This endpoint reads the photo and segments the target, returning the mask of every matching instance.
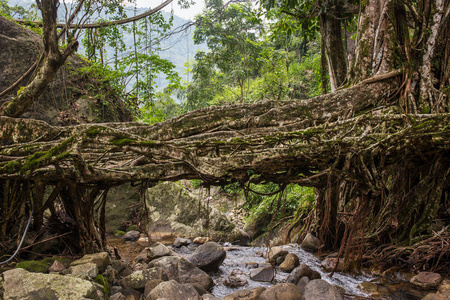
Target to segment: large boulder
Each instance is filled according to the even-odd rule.
[[[318,280],[313,280],[308,283],[305,288],[305,292],[303,296],[303,300],[315,300],[319,299],[324,300],[343,300],[342,296],[339,292],[336,287],[321,279],[316,279]]]
[[[94,76],[90,76],[89,72],[86,68],[88,63],[76,55],[71,55],[65,64],[58,72],[35,103],[27,110],[23,117],[41,120],[53,125],[60,125],[96,122],[106,122],[131,121],[131,115],[126,110],[119,93],[111,93],[107,83],[96,80]],[[9,87],[24,74],[38,59],[44,48],[42,36],[5,18],[0,15],[0,62],[0,92]],[[11,97],[16,95],[19,89],[30,81],[32,75],[28,75],[18,86],[6,96]],[[104,95],[106,100],[101,100],[93,96]],[[84,71],[79,70],[85,67]]]
[[[149,300],[167,299],[188,300],[200,300],[201,298],[195,288],[188,284],[181,284],[174,280],[163,282],[158,285],[150,292],[146,299]]]
[[[427,272],[421,272],[411,278],[410,282],[414,285],[420,288],[425,289],[435,289],[438,287],[442,280],[442,276],[441,275],[437,273]]]
[[[308,233],[305,237],[301,244],[301,247],[305,250],[313,252],[316,252],[318,249],[320,245],[320,240],[311,233]]]
[[[89,263],[93,263],[97,265],[99,273],[103,273],[104,272],[109,264],[111,264],[111,259],[108,253],[106,252],[101,252],[97,253],[84,255],[82,258],[72,262],[69,266],[75,266]]]
[[[3,279],[2,287],[4,300],[14,300],[19,299],[24,300],[47,299],[71,300],[76,299],[100,299],[99,294],[103,289],[103,287],[92,282],[75,277],[65,276],[58,274],[51,274],[33,273],[20,268],[6,271],[1,275]]]
[[[214,284],[212,278],[183,257],[173,256],[168,256],[160,258],[154,260],[149,263],[148,267],[152,268],[152,267],[160,269],[164,271],[167,276],[169,280],[171,279],[175,280],[180,283],[197,283],[201,286],[206,290],[210,290]]]
[[[300,262],[299,263],[299,258],[296,254],[292,253],[288,253],[286,257],[283,262],[280,266],[280,270],[281,270],[284,272],[289,273],[293,271],[294,269],[295,268],[299,266]]]
[[[302,299],[302,295],[299,290],[294,284],[288,283],[281,283],[267,289],[260,295],[259,300],[300,300]],[[323,299],[321,298],[316,298],[319,299]]]
[[[260,295],[267,289],[264,287],[257,287],[257,288],[245,290],[241,290],[228,295],[224,297],[224,300],[258,300]]]
[[[208,272],[211,271],[217,271],[222,263],[226,257],[226,252],[222,246],[214,242],[207,242],[196,249],[193,254],[189,257],[189,261],[201,269]]]
[[[280,247],[272,247],[266,254],[267,259],[268,257],[268,262],[272,264],[276,264],[278,262],[282,263],[289,252],[286,250]]]
[[[301,265],[293,270],[286,280],[286,283],[290,283],[297,284],[302,277],[306,277],[310,280],[320,279],[321,277],[320,273],[316,271],[313,270],[305,264],[301,264]]]
[[[120,282],[121,286],[128,287],[141,292],[144,292],[146,284],[150,281],[155,280],[167,280],[169,279],[167,275],[163,269],[157,268],[147,268],[149,269],[140,270],[136,271],[129,275],[123,278]]]
[[[148,213],[143,215],[144,219],[145,228],[150,238],[169,239],[181,236],[191,238],[199,236],[207,236],[214,240],[236,241],[242,239],[242,233],[224,214],[200,201],[196,196],[191,193],[181,185],[173,182],[163,182],[147,190],[146,197],[146,212]]]

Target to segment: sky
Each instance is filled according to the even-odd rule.
[[[174,14],[182,18],[186,19],[193,20],[194,16],[202,12],[202,11],[204,4],[204,0],[194,0],[195,2],[196,3],[189,8],[187,9],[181,9],[177,3],[179,1],[175,0],[172,0],[174,1],[163,9],[164,10],[170,12],[173,7],[174,13]],[[137,0],[137,6],[140,7],[148,7],[152,8],[157,6],[158,5],[164,1],[161,0]]]

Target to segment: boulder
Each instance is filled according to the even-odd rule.
[[[296,285],[302,295],[305,293],[305,289],[306,285],[310,282],[310,279],[308,277],[304,276],[303,277],[302,276]]]
[[[146,248],[148,252],[148,257],[150,260],[150,261],[157,258],[171,255],[171,252],[169,248],[168,248],[164,245],[158,242],[152,247],[148,248]]]
[[[284,262],[284,259],[287,255],[288,253],[289,252],[284,249],[280,247],[272,247],[266,254],[267,259],[268,257],[268,262],[272,264],[276,264],[277,260],[277,259],[281,257]]]
[[[148,267],[152,267],[160,269],[164,271],[167,276],[169,280],[171,279],[175,280],[180,283],[197,283],[201,285],[205,290],[210,290],[214,284],[212,278],[206,273],[198,268],[190,262],[183,257],[173,256],[166,256],[154,260],[149,263]]]
[[[271,282],[273,280],[274,276],[274,268],[271,266],[265,266],[267,267],[263,267],[251,270],[250,273],[250,278],[255,281],[267,282]]]
[[[308,251],[315,252],[317,251],[320,245],[320,240],[312,234],[310,233],[308,233],[305,237],[301,244],[301,246],[304,250]]]
[[[204,300],[224,300],[221,298],[215,297],[214,295],[210,294],[205,294],[207,295],[203,295],[202,298]]]
[[[260,295],[259,300],[300,300],[302,299],[302,295],[298,289],[294,284],[288,283],[281,283],[267,289]],[[321,298],[316,298],[319,299],[323,299]]]
[[[195,237],[193,241],[194,243],[199,244],[204,244],[210,241],[210,238],[208,237]]]
[[[152,279],[154,280],[147,281],[145,285],[143,296],[144,296],[144,299],[146,299],[150,292],[157,286],[162,282],[164,281],[162,280],[156,279]]]
[[[283,263],[280,264],[280,270],[282,270],[284,272],[289,273],[293,271],[294,269],[294,268],[298,267],[300,263],[299,258],[296,254],[292,253],[288,253],[290,254],[287,254],[283,262]]]
[[[318,280],[313,280],[308,283],[305,288],[305,292],[303,296],[303,300],[315,300],[319,299],[324,300],[343,300],[343,297],[335,287],[327,282],[321,279],[316,279]]]
[[[193,254],[189,257],[189,261],[199,268],[207,272],[212,271],[214,272],[218,270],[220,266],[226,257],[226,252],[222,246],[214,242],[207,242],[196,249]]]
[[[214,240],[233,241],[240,240],[242,236],[242,231],[238,230],[235,225],[225,215],[214,208],[199,200],[198,197],[191,193],[180,184],[172,182],[163,182],[147,190],[146,195],[146,210],[148,214],[143,216],[146,231],[150,238],[155,237],[168,239],[181,236],[186,237],[206,236]]]
[[[201,300],[200,296],[197,292],[191,285],[187,284],[181,284],[174,280],[169,280],[171,281],[162,282],[152,290],[149,294],[146,299],[149,300],[155,300],[163,298],[167,299],[188,300]]]
[[[441,275],[437,273],[427,272],[420,272],[410,280],[411,283],[419,288],[428,290],[431,289],[437,289],[442,280],[442,276]]]
[[[87,264],[83,264],[72,266],[70,267],[68,271],[72,276],[87,280],[96,278],[99,272],[98,267],[95,263],[85,263]]]
[[[110,296],[109,299],[110,300],[126,300],[126,297],[120,292],[118,293],[116,293]]]
[[[290,283],[297,284],[302,277],[306,277],[310,280],[318,279],[322,278],[319,272],[313,270],[305,264],[301,264],[301,265],[293,270],[286,280],[286,283]]]
[[[192,240],[185,238],[183,238],[177,237],[174,242],[173,245],[173,247],[179,248],[183,246],[186,246],[192,243]]]
[[[321,266],[323,268],[328,272],[332,272],[334,269],[338,272],[343,272],[344,270],[344,260],[340,258],[341,259],[330,257],[328,258],[326,258],[322,261]],[[336,264],[338,265],[336,268]]]
[[[2,273],[3,281],[2,287],[4,292],[2,299],[7,300],[21,299],[22,300],[49,299],[69,300],[82,298],[95,299],[99,299],[98,294],[104,287],[89,281],[74,277],[59,275],[61,274],[51,274],[33,273],[19,268],[6,271]]]
[[[129,241],[136,241],[138,240],[140,236],[140,232],[135,230],[134,230],[126,232],[126,233],[123,237],[124,240]]]
[[[88,263],[92,263],[96,264],[100,273],[103,273],[111,262],[110,255],[106,252],[101,252],[99,253],[89,254],[82,257],[82,258],[72,262],[69,266],[75,266]]]
[[[264,287],[258,287],[256,288],[247,290],[243,290],[235,292],[224,297],[224,300],[258,300],[260,295],[267,289]]]
[[[138,291],[144,292],[145,287],[147,282],[153,280],[167,280],[169,279],[163,269],[155,268],[150,268],[134,272],[126,277],[119,281],[120,285],[131,288]]]
[[[243,273],[243,272],[237,269],[233,269],[231,273],[224,281],[224,285],[232,288],[239,287],[246,285],[248,282],[246,277]]]

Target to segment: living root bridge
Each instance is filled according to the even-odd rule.
[[[26,201],[33,202],[35,209],[35,228],[41,225],[43,211],[48,208],[57,216],[54,203],[59,201],[67,213],[74,220],[80,249],[86,253],[104,247],[104,235],[97,233],[104,228],[104,204],[109,186],[130,182],[155,182],[163,180],[202,179],[208,184],[219,185],[235,181],[261,183],[271,181],[281,183],[296,183],[317,188],[316,226],[308,229],[317,231],[326,248],[340,248],[342,254],[358,253],[361,258],[365,248],[390,243],[414,243],[418,235],[427,233],[431,221],[449,207],[450,125],[450,114],[406,114],[383,108],[389,105],[388,101],[395,92],[395,84],[376,81],[304,101],[267,102],[201,109],[152,126],[139,123],[117,123],[54,127],[40,121],[0,117],[0,183],[2,202],[2,223],[5,229],[2,241],[8,238],[7,229],[25,218]],[[433,266],[437,261],[450,260],[450,253],[445,252],[430,257],[414,258],[425,266]],[[24,214],[11,214],[12,210],[23,207]],[[20,194],[24,187],[29,187],[30,193]],[[48,197],[44,197],[46,187],[51,190]]]

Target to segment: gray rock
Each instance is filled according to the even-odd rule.
[[[150,292],[163,281],[158,279],[154,279],[154,280],[147,281],[145,285],[143,297],[146,299]]]
[[[3,300],[15,300],[19,299],[24,300],[47,299],[70,300],[82,298],[94,299],[98,299],[97,292],[103,289],[101,286],[86,280],[74,277],[65,276],[58,274],[51,274],[33,273],[20,268],[6,271],[2,274],[4,280],[2,286],[4,291],[3,296]]]
[[[125,286],[144,293],[145,286],[148,281],[157,279],[162,280],[167,280],[169,279],[163,269],[155,268],[149,268],[147,269],[141,270],[134,272],[126,277],[119,281],[122,286]]]
[[[306,277],[310,280],[318,279],[322,278],[319,272],[313,270],[305,264],[301,264],[301,265],[293,270],[286,280],[286,283],[290,283],[297,284],[302,277]]]
[[[124,240],[129,241],[137,241],[140,236],[140,232],[139,231],[131,230],[133,231],[128,231],[123,237]]]
[[[260,295],[267,289],[264,287],[257,287],[257,288],[246,290],[241,290],[228,295],[224,297],[224,300],[258,300]]]
[[[250,278],[255,281],[270,282],[273,280],[274,276],[274,268],[271,266],[265,266],[267,267],[263,267],[251,270],[250,273]]]
[[[62,272],[67,269],[66,268],[62,263],[57,260],[55,260],[51,266],[50,266],[48,271],[51,273],[52,272],[58,273]]]
[[[72,266],[68,269],[71,275],[79,278],[88,280],[91,279],[95,279],[97,276],[99,272],[97,265],[94,263],[85,263],[87,264],[83,264]]]
[[[313,252],[316,252],[318,249],[320,245],[320,240],[312,234],[310,233],[308,233],[305,237],[301,245],[301,247],[305,250]]]
[[[300,300],[302,299],[302,295],[298,289],[294,284],[288,283],[281,283],[267,289],[260,295],[259,300]],[[322,300],[322,298],[317,298],[316,300],[320,299]]]
[[[437,273],[427,272],[420,272],[412,278],[411,278],[410,282],[414,285],[422,289],[426,289],[427,290],[431,289],[435,289],[438,287],[442,280],[442,276],[441,275]]]
[[[108,265],[107,269],[101,274],[107,279],[110,284],[115,284],[117,280],[119,277],[119,272],[110,265]]]
[[[171,252],[169,248],[168,248],[164,245],[158,242],[153,247],[147,248],[146,248],[148,251],[148,257],[150,260],[150,261],[157,258],[171,255]]]
[[[211,294],[205,294],[207,295],[203,295],[202,298],[204,300],[224,300],[221,298],[216,297]]]
[[[177,237],[174,242],[173,245],[173,247],[179,248],[183,246],[186,246],[192,243],[192,240],[185,238],[183,238]]]
[[[283,262],[280,266],[280,270],[281,270],[284,272],[288,273],[292,272],[294,268],[298,267],[300,263],[299,262],[299,258],[297,255],[293,253],[288,253],[290,254],[287,254]]]
[[[237,287],[243,286],[247,284],[248,283],[247,279],[243,273],[243,272],[237,269],[233,269],[231,273],[224,281],[224,285],[232,288]]]
[[[343,300],[343,297],[335,287],[327,282],[321,279],[316,279],[318,280],[313,280],[308,283],[305,288],[305,292],[303,296],[303,300],[315,300],[319,299],[324,300]]]
[[[118,293],[116,293],[110,296],[109,299],[110,300],[126,300],[126,297],[120,292]]]
[[[217,271],[222,263],[226,257],[226,252],[223,247],[214,242],[207,242],[196,249],[193,254],[189,257],[189,261],[199,268],[207,272],[212,271]]]
[[[146,299],[151,300],[157,300],[162,298],[182,300],[201,300],[200,296],[197,292],[191,285],[187,284],[181,284],[174,280],[169,280],[171,281],[162,282],[152,290],[149,294]]]
[[[266,253],[266,257],[268,258],[269,263],[274,264],[278,263],[277,262],[277,259],[281,257],[281,262],[279,263],[283,263],[282,262],[288,253],[289,252],[280,247],[273,247]],[[280,261],[279,259],[278,261]]]
[[[123,287],[122,286],[118,286],[114,285],[116,286],[111,286],[110,291],[110,295],[113,295],[117,293],[121,293],[123,289]]]
[[[89,254],[84,256],[80,259],[72,262],[69,266],[74,266],[88,263],[92,263],[96,264],[100,273],[103,273],[111,262],[110,255],[106,252],[101,252],[99,253]]]
[[[344,270],[344,260],[340,258],[341,259],[330,257],[328,257],[323,260],[321,264],[321,267],[325,269],[326,271],[331,272],[334,270],[335,270],[338,272],[343,272]],[[337,268],[336,266],[337,263]]]
[[[183,257],[173,256],[165,256],[152,261],[149,263],[148,267],[158,268],[164,271],[169,279],[173,279],[180,283],[197,283],[201,285],[205,290],[210,290],[214,284],[212,278],[206,273],[198,268],[190,262]]]
[[[305,294],[305,289],[306,285],[310,282],[310,279],[308,277],[305,276],[301,277],[301,278],[296,285],[299,290],[303,296],[304,292]]]

